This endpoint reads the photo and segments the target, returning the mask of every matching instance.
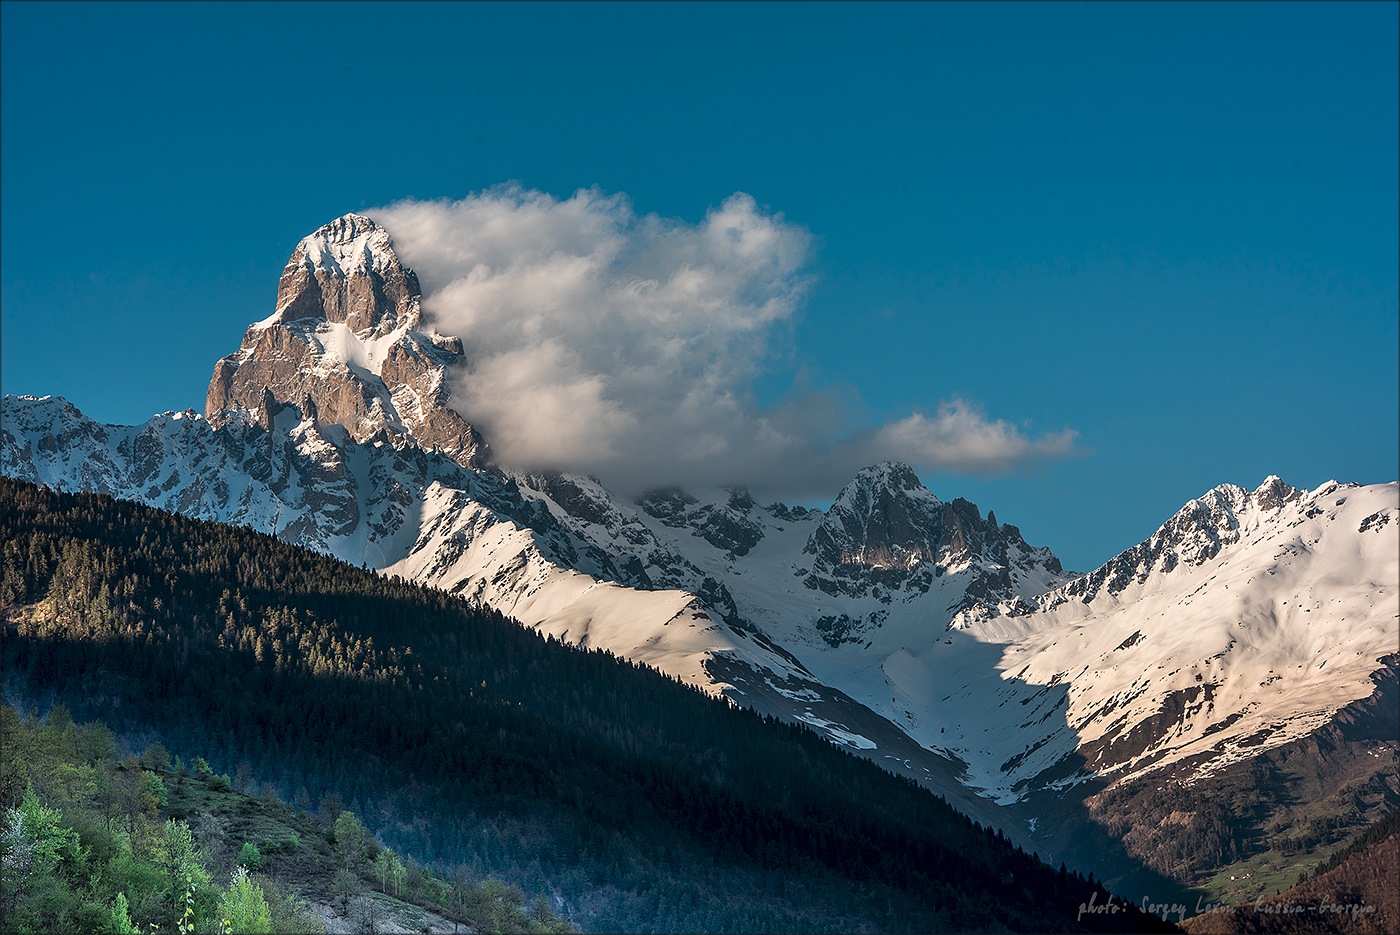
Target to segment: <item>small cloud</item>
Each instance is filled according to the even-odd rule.
[[[1032,461],[1066,455],[1073,450],[1077,432],[1069,429],[1032,439],[1004,420],[989,420],[979,408],[960,399],[940,403],[933,419],[917,412],[877,429],[870,441],[873,450],[885,452],[885,456],[939,470],[973,474],[994,474]]]

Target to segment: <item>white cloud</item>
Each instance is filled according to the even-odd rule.
[[[917,463],[938,470],[978,474],[995,473],[1015,464],[1040,458],[1064,455],[1072,451],[1077,432],[1068,429],[1032,440],[1003,420],[989,421],[979,408],[959,399],[941,403],[933,419],[917,412],[877,430],[871,439],[871,450],[886,453],[885,457]]]
[[[760,209],[749,195],[735,194],[696,224],[635,213],[627,197],[583,189],[566,200],[509,185],[454,201],[406,201],[368,212],[388,230],[401,257],[421,278],[424,314],[438,331],[462,337],[468,363],[453,388],[454,405],[485,432],[500,462],[513,466],[587,471],[633,491],[659,484],[743,483],[789,495],[830,494],[860,466],[889,457],[922,467],[987,474],[1071,449],[1072,432],[1031,440],[1005,421],[990,421],[965,402],[944,403],[932,419],[917,413],[873,430],[853,431],[854,413],[832,391],[802,390],[771,410],[759,411],[750,392],[797,312],[809,279],[803,271],[812,244],[808,231]]]

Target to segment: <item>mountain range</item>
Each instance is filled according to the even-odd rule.
[[[448,591],[569,643],[608,650],[731,701],[808,727],[835,743],[916,781],[1027,849],[1129,888],[1157,878],[1198,887],[1292,839],[1307,854],[1331,849],[1400,800],[1396,672],[1400,649],[1400,487],[1329,482],[1307,491],[1270,476],[1252,490],[1224,483],[1188,502],[1150,537],[1084,575],[1066,571],[1053,553],[967,500],[941,501],[906,464],[883,462],[859,471],[825,510],[756,501],[746,489],[660,489],[625,498],[588,475],[519,470],[496,462],[487,439],[451,404],[453,374],[469,364],[461,338],[437,333],[423,312],[418,278],[397,257],[387,230],[351,213],[303,238],[282,273],[274,312],[249,327],[238,350],[214,365],[205,412],[165,412],[138,426],[100,425],[60,397],[6,396],[0,422],[0,472],[50,487],[106,493],[197,518],[249,527],[331,556]]]

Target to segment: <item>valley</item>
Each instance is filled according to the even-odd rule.
[[[1224,483],[1187,502],[1150,537],[1085,574],[1067,572],[1049,548],[1027,544],[1017,527],[965,500],[942,501],[906,464],[884,460],[857,473],[825,510],[756,501],[744,487],[616,493],[588,475],[518,470],[495,462],[488,440],[451,403],[452,374],[465,363],[461,340],[438,333],[421,307],[417,277],[395,254],[389,231],[352,213],[299,242],[280,280],[276,305],[213,370],[206,412],[166,412],[137,427],[97,424],[60,397],[6,397],[0,417],[0,472],[57,491],[99,493],[250,531],[387,576],[429,586],[477,610],[511,617],[543,637],[654,669],[704,694],[798,726],[921,786],[1026,852],[1103,881],[1130,900],[1168,890],[1251,900],[1283,874],[1319,861],[1400,802],[1395,684],[1400,621],[1400,486],[1329,482],[1305,491],[1271,476],[1252,489]]]

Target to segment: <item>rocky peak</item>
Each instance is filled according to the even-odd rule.
[[[758,507],[745,487],[736,486],[725,489],[726,499],[722,502],[703,503],[695,497],[677,487],[660,488],[644,494],[636,503],[649,515],[674,528],[690,528],[692,535],[703,539],[716,548],[737,556],[746,555],[765,535],[764,526],[751,515]]]
[[[908,465],[896,462],[883,462],[861,470],[842,490],[821,524],[808,539],[805,551],[835,564],[861,564],[870,566],[907,568],[920,561],[934,561],[943,537],[944,504],[921,484],[917,476]]]
[[[358,334],[387,335],[399,327],[416,328],[420,323],[420,288],[416,275],[401,263],[393,249],[388,233],[367,217],[347,213],[299,241],[280,278],[275,318],[284,323],[307,317],[345,325]]]
[[[735,486],[728,489],[729,498],[727,504],[730,508],[747,514],[757,506],[747,488],[743,486]]]
[[[1252,499],[1259,510],[1264,511],[1273,511],[1281,508],[1284,504],[1296,500],[1302,495],[1301,491],[1286,484],[1276,475],[1270,475],[1251,495]]]
[[[970,607],[1026,599],[1064,581],[1061,562],[1047,549],[1028,546],[1016,525],[998,523],[990,514],[984,520],[977,505],[961,497],[945,503],[924,487],[910,467],[893,461],[863,469],[843,490],[805,544],[804,551],[815,557],[803,585],[836,596],[873,595],[884,604],[940,588],[949,599],[946,610],[953,615]],[[864,639],[862,634],[881,624],[884,613],[878,610],[857,621],[844,616],[814,620],[818,632],[829,645]]]
[[[699,502],[696,498],[677,487],[668,487],[652,490],[642,495],[636,502],[648,514],[660,520],[667,525],[678,527],[686,525],[686,513],[689,507]]]
[[[925,488],[914,471],[908,464],[894,461],[885,461],[861,469],[843,489],[837,499],[838,503],[845,501],[855,502],[864,496],[876,495],[881,492],[897,493],[903,491],[938,500],[932,493]]]
[[[1142,584],[1153,574],[1169,574],[1179,566],[1197,566],[1214,559],[1222,550],[1241,540],[1241,531],[1253,523],[1268,522],[1285,505],[1298,500],[1306,493],[1288,485],[1275,475],[1271,475],[1253,492],[1232,484],[1221,484],[1185,504],[1147,540],[1121,553],[1099,568],[1067,585],[1064,593],[1088,602],[1102,590],[1114,595],[1133,584]]]
[[[359,442],[383,432],[445,454],[472,470],[485,465],[490,458],[482,437],[448,403],[449,372],[464,361],[460,339],[435,333],[421,322],[419,279],[398,259],[387,231],[367,217],[347,213],[299,241],[281,275],[275,313],[249,328],[238,351],[216,363],[207,396],[206,417],[216,428],[236,419],[269,427],[265,395],[275,402],[294,404],[318,421],[342,426]]]

